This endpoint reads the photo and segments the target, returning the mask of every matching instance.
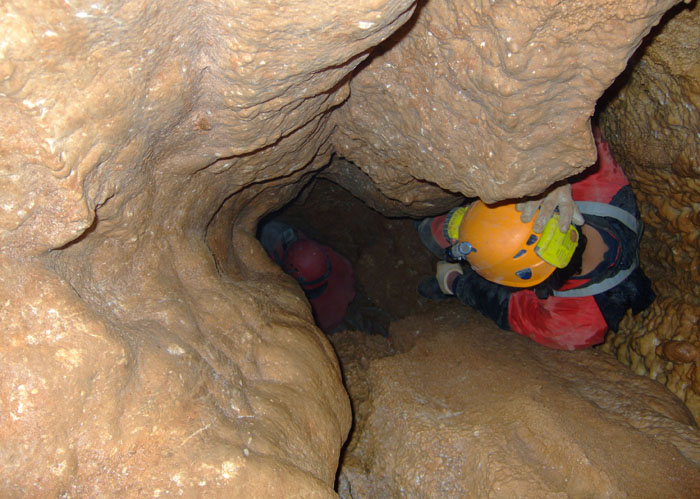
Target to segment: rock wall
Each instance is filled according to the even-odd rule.
[[[434,0],[419,3],[419,11],[401,35],[390,39],[351,83],[352,99],[334,114],[338,126],[333,141],[339,153],[362,168],[386,194],[410,204],[427,190],[420,181],[429,181],[446,190],[480,198],[488,202],[540,193],[554,181],[566,178],[590,166],[596,160],[589,123],[597,99],[620,72],[649,29],[674,2],[637,3],[631,2],[497,2]]]
[[[424,213],[455,201],[433,185],[490,200],[532,193],[592,162],[593,147],[587,124],[595,102],[643,37],[673,1],[500,4],[402,0],[316,1],[46,1],[4,1],[0,26],[0,318],[2,325],[0,391],[0,489],[5,496],[97,495],[164,495],[331,496],[340,449],[350,427],[350,407],[332,348],[315,327],[300,288],[271,263],[253,237],[258,219],[289,201],[335,152],[357,162],[393,206]],[[395,33],[399,33],[366,63],[368,55]]]
[[[302,174],[327,164],[330,154],[328,111],[348,98],[347,77],[365,56],[413,14],[412,2],[140,2],[3,2],[0,53],[2,200],[0,213],[2,336],[0,488],[6,496],[158,494],[276,496],[331,495],[338,456],[350,425],[349,403],[332,348],[316,328],[301,291],[269,261],[251,233],[258,217],[293,195]]]
[[[490,321],[453,299],[391,324],[391,342],[349,331],[332,337],[343,366],[357,421],[340,470],[338,491],[342,498],[375,497],[696,497],[700,491],[700,434],[686,406],[659,384],[630,372],[611,356],[592,349],[575,352],[562,352],[541,347],[528,339],[499,329]]]
[[[659,297],[652,307],[639,318],[627,317],[622,325],[622,333],[608,337],[606,348],[639,374],[645,374],[663,383],[687,403],[696,417],[700,421],[700,266],[700,121],[700,10],[696,3],[690,6],[682,5],[670,12],[611,92],[601,113],[601,127],[620,163],[628,174],[642,201],[640,207],[646,226],[642,247],[642,257]]]

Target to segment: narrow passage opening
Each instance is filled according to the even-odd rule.
[[[258,238],[271,256],[285,271],[299,280],[314,310],[317,325],[328,334],[348,330],[358,330],[366,333],[387,336],[391,322],[428,307],[430,302],[418,294],[417,289],[419,281],[434,272],[435,258],[421,243],[411,218],[389,218],[372,209],[341,186],[327,179],[316,179],[282,209],[265,217],[258,225]]]

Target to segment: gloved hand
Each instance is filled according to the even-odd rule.
[[[448,278],[453,273],[463,274],[462,266],[458,263],[449,263],[445,261],[441,261],[437,263],[436,278],[441,291],[445,294],[450,295],[454,294],[448,285]]]
[[[547,223],[554,213],[555,208],[559,208],[559,229],[563,234],[567,231],[572,222],[578,225],[583,225],[584,221],[583,217],[572,197],[571,186],[568,182],[561,185],[550,190],[546,194],[530,200],[522,202],[516,204],[516,210],[521,212],[521,221],[526,222],[530,222],[539,207],[539,212],[532,229],[537,233],[542,233]]]

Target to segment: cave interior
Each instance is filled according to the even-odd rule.
[[[11,497],[185,496],[190,497],[700,497],[700,152],[700,11],[693,1],[551,3],[362,0],[357,2],[141,2],[5,2],[0,49],[0,247],[1,358],[0,391],[0,495]],[[433,302],[417,294],[418,282],[435,272],[436,259],[421,243],[413,223],[479,197],[488,202],[534,195],[594,163],[593,117],[634,188],[645,228],[640,257],[658,298],[646,311],[627,315],[599,347],[573,352],[548,349],[495,324],[453,298]],[[274,264],[255,237],[261,224],[272,217],[285,219],[351,261],[356,296],[340,328],[326,336],[314,323],[311,307],[298,283]]]

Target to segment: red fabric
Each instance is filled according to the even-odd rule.
[[[328,279],[328,284],[325,291],[317,298],[310,300],[317,324],[325,332],[330,332],[341,323],[346,313],[347,309],[355,294],[353,273],[351,264],[343,257],[328,247],[324,246],[330,259],[332,269]]]
[[[602,138],[598,129],[594,129],[594,134],[598,155],[598,160],[596,164],[587,169],[582,179],[572,183],[572,196],[575,201],[596,201],[605,203],[609,203],[616,193],[624,186],[630,184],[622,169],[615,161],[610,151],[609,146]]]
[[[512,329],[516,332],[530,338],[540,344],[552,348],[566,350],[575,350],[589,347],[603,342],[608,326],[592,296],[571,298],[555,297],[550,297],[545,300],[539,299],[532,290],[528,289],[512,294],[509,304],[509,322]]]
[[[582,349],[603,342],[608,326],[593,297],[560,297],[552,296],[544,300],[538,299],[534,292],[530,289],[513,293],[509,301],[508,320],[512,330],[550,348],[569,350]],[[579,201],[595,201],[608,203],[621,188],[629,183],[623,171],[615,161],[610,152],[608,144],[603,141],[598,130],[593,129],[599,158],[596,164],[589,168],[582,179],[572,184],[573,199]],[[562,289],[567,289],[585,283],[580,280],[567,282]]]

